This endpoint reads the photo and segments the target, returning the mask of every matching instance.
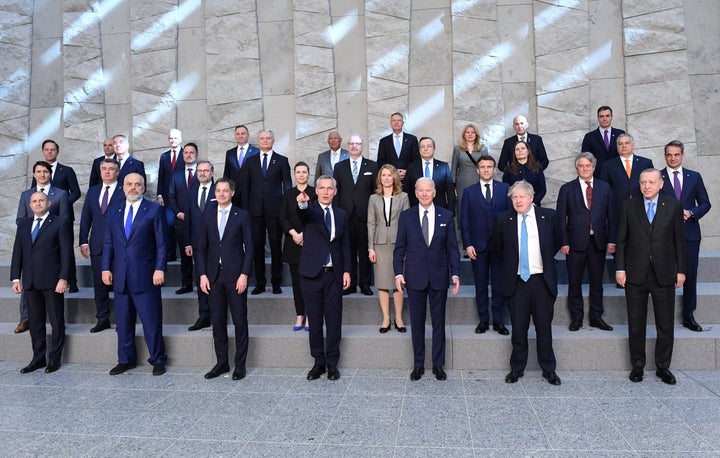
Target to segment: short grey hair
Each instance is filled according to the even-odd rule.
[[[525,180],[521,180],[514,183],[509,189],[508,193],[508,197],[512,197],[515,190],[524,191],[532,197],[535,195],[535,191],[532,185]]]
[[[337,183],[334,177],[329,175],[320,175],[316,180],[316,186],[320,181],[321,180],[331,180],[333,184],[333,188],[337,189]]]
[[[578,165],[578,164],[581,159],[586,159],[592,163],[593,167],[597,167],[597,160],[593,154],[589,152],[582,152],[576,156],[574,164],[576,169]]]
[[[426,177],[422,177],[418,179],[417,179],[415,183],[415,189],[417,190],[418,185],[422,182],[429,182],[431,185],[432,190],[435,190],[435,185],[434,181],[430,178]]]

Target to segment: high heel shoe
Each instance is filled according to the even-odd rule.
[[[293,331],[295,332],[303,330],[303,324],[301,321],[300,325],[297,325],[293,326]]]
[[[387,327],[380,327],[379,329],[379,333],[383,334],[386,333],[391,329],[392,325],[392,321],[390,321]]]
[[[401,333],[405,333],[407,332],[406,327],[403,326],[401,327],[397,325],[397,322],[394,323],[394,324],[397,331]]]

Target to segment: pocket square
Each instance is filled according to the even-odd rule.
[[[442,223],[441,222],[440,227],[443,227],[447,225],[446,223]]]
[[[372,172],[367,172],[363,173],[363,175],[367,176],[372,175]]]

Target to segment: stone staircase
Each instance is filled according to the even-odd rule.
[[[566,306],[567,280],[564,256],[557,256],[560,278],[559,295],[555,304],[553,334],[558,370],[625,370],[629,368],[625,295],[606,274],[605,285],[605,320],[616,328],[610,333],[588,327],[586,312],[585,327],[575,333],[566,329],[570,321]],[[256,296],[248,296],[248,315],[250,330],[248,367],[308,367],[312,365],[306,332],[292,332],[295,317],[289,273],[285,268],[283,293],[275,296],[269,292]],[[376,296],[346,295],[343,302],[343,332],[341,366],[373,368],[409,368],[412,364],[410,333],[401,334],[393,330],[385,335],[377,333],[382,318]],[[481,335],[473,333],[477,322],[470,262],[463,259],[460,292],[448,298],[446,325],[446,367],[456,369],[484,369],[505,370],[509,367],[510,339],[491,331]],[[701,252],[696,319],[706,330],[697,334],[681,326],[681,290],[677,292],[675,340],[672,369],[720,369],[720,252]],[[186,328],[197,319],[197,294],[175,295],[179,280],[179,264],[171,262],[166,277],[168,283],[162,290],[165,341],[170,365],[211,367],[215,361],[210,328],[190,333]],[[90,335],[89,330],[96,321],[89,262],[82,260],[77,264],[80,292],[66,295],[67,338],[63,359],[67,362],[114,365],[116,361],[117,339],[113,330]],[[30,333],[12,334],[18,319],[18,298],[7,284],[0,289],[0,360],[26,362],[31,358]],[[655,335],[653,315],[650,310],[648,322],[648,369],[652,368]],[[147,358],[141,325],[137,325],[139,361]],[[537,369],[532,326],[528,369]],[[9,262],[0,262],[0,278],[9,279]],[[429,359],[431,330],[429,324],[426,328],[427,355]],[[404,311],[405,322],[410,323],[406,307]]]

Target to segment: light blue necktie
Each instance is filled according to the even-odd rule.
[[[32,243],[34,243],[38,234],[42,221],[43,218],[37,218],[36,220],[36,224],[31,233],[31,239]]]
[[[655,203],[653,202],[648,202],[647,215],[648,220],[651,224],[652,223],[655,215],[655,208],[654,210]]]
[[[430,173],[429,165],[429,161],[426,161],[425,164],[424,177],[429,178],[431,178]]]
[[[224,234],[224,231],[226,227],[228,210],[226,209],[222,209],[220,210],[221,214],[221,218],[219,228],[219,233],[220,239],[222,239]]]
[[[133,220],[133,208],[131,204],[130,206],[127,215],[125,223],[125,231],[126,239],[129,239],[129,236],[131,232]]]
[[[353,161],[353,163],[352,174],[354,183],[356,183],[358,178],[358,168],[357,161]]]
[[[401,153],[401,146],[400,139],[399,135],[394,135],[394,146],[397,157],[399,158],[399,157]]]
[[[528,234],[526,222],[527,213],[522,216],[521,230],[520,253],[520,276],[523,281],[527,282],[530,277],[529,255],[528,248]]]

